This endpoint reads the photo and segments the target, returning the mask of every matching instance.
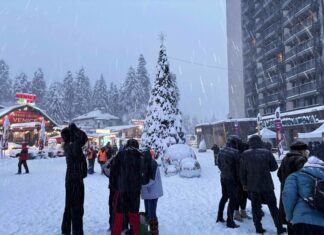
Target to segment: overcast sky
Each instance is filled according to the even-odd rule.
[[[136,67],[138,57],[142,52],[147,62],[147,67],[152,83],[155,78],[155,67],[157,60],[160,41],[157,39],[161,31],[166,35],[166,41],[167,53],[169,57],[182,59],[190,62],[184,62],[169,58],[171,70],[176,74],[181,94],[180,107],[185,114],[209,119],[214,115],[219,119],[225,118],[228,111],[227,71],[223,69],[212,68],[211,66],[227,68],[226,39],[226,17],[225,0],[73,0],[0,0],[0,59],[4,59],[10,67],[11,79],[23,70],[31,78],[34,71],[39,67],[43,69],[47,82],[62,81],[66,72],[70,70],[74,73],[83,66],[93,84],[102,72],[107,82],[113,81],[119,84],[123,81],[130,66]],[[201,66],[196,64],[204,64],[208,66]]]

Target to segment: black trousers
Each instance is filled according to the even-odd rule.
[[[297,235],[317,235],[324,234],[324,227],[322,226],[312,225],[308,224],[304,224],[300,223],[301,224],[297,224],[293,225],[293,229],[294,233],[292,234]]]
[[[223,218],[223,213],[225,206],[225,205],[229,198],[229,204],[227,210],[227,222],[229,225],[234,224],[234,220],[233,217],[235,208],[237,208],[238,202],[237,184],[234,180],[222,179],[221,178],[222,193],[222,197],[219,203],[218,214],[218,218]]]
[[[114,213],[116,208],[114,208],[115,205],[115,207],[117,206],[117,202],[114,203],[114,196],[116,192],[114,189],[109,188],[109,203],[108,201],[109,205],[109,224],[111,229],[112,229],[114,221]]]
[[[83,206],[84,202],[84,187],[83,180],[66,180],[66,185],[65,183],[66,190],[65,207],[64,211],[62,224],[61,229],[63,234],[71,234],[71,223],[72,225],[72,235],[83,235],[83,218],[84,210]]]
[[[21,171],[21,165],[23,165],[25,169],[25,172],[28,173],[29,173],[28,164],[27,166],[27,161],[25,160],[19,160],[18,165],[18,172],[20,175]]]
[[[275,225],[277,229],[281,229],[282,225],[279,221],[279,211],[277,207],[276,197],[275,196],[274,191],[269,191],[265,192],[250,192],[250,197],[252,206],[252,210],[253,220],[256,230],[262,228],[261,220],[262,218],[261,210],[261,206],[262,204],[266,204],[267,205],[269,209]]]
[[[127,214],[128,212],[133,213],[137,213],[139,212],[140,202],[140,192],[116,192],[113,200],[116,202],[116,212],[121,213],[125,213]]]

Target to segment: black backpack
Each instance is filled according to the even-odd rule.
[[[314,192],[312,196],[306,198],[302,198],[309,206],[315,209],[320,212],[323,212],[324,214],[324,180],[319,179],[306,172],[302,172],[302,174],[306,175],[313,179],[313,180],[315,183]]]

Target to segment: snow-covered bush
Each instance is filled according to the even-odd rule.
[[[202,139],[199,145],[198,153],[199,152],[206,152],[207,150],[206,143],[204,139]]]
[[[163,163],[168,165],[172,164],[173,165],[179,166],[182,159],[189,158],[197,159],[195,153],[191,147],[186,144],[174,144],[167,148],[167,149],[163,157]]]
[[[182,160],[181,159],[180,167],[180,171],[179,173],[181,177],[191,178],[194,177],[200,177],[201,173],[201,167],[198,161],[192,158],[186,158]]]

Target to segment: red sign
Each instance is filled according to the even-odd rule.
[[[25,99],[31,101],[36,101],[37,97],[37,96],[33,94],[21,93],[16,93],[16,98],[19,99]]]
[[[11,124],[18,123],[38,122],[42,122],[44,118],[41,114],[35,112],[27,111],[14,111],[8,114],[8,118]],[[49,127],[50,123],[49,121],[45,121],[45,125]],[[5,117],[2,118],[4,119],[0,119],[0,124],[2,125],[4,121]]]

